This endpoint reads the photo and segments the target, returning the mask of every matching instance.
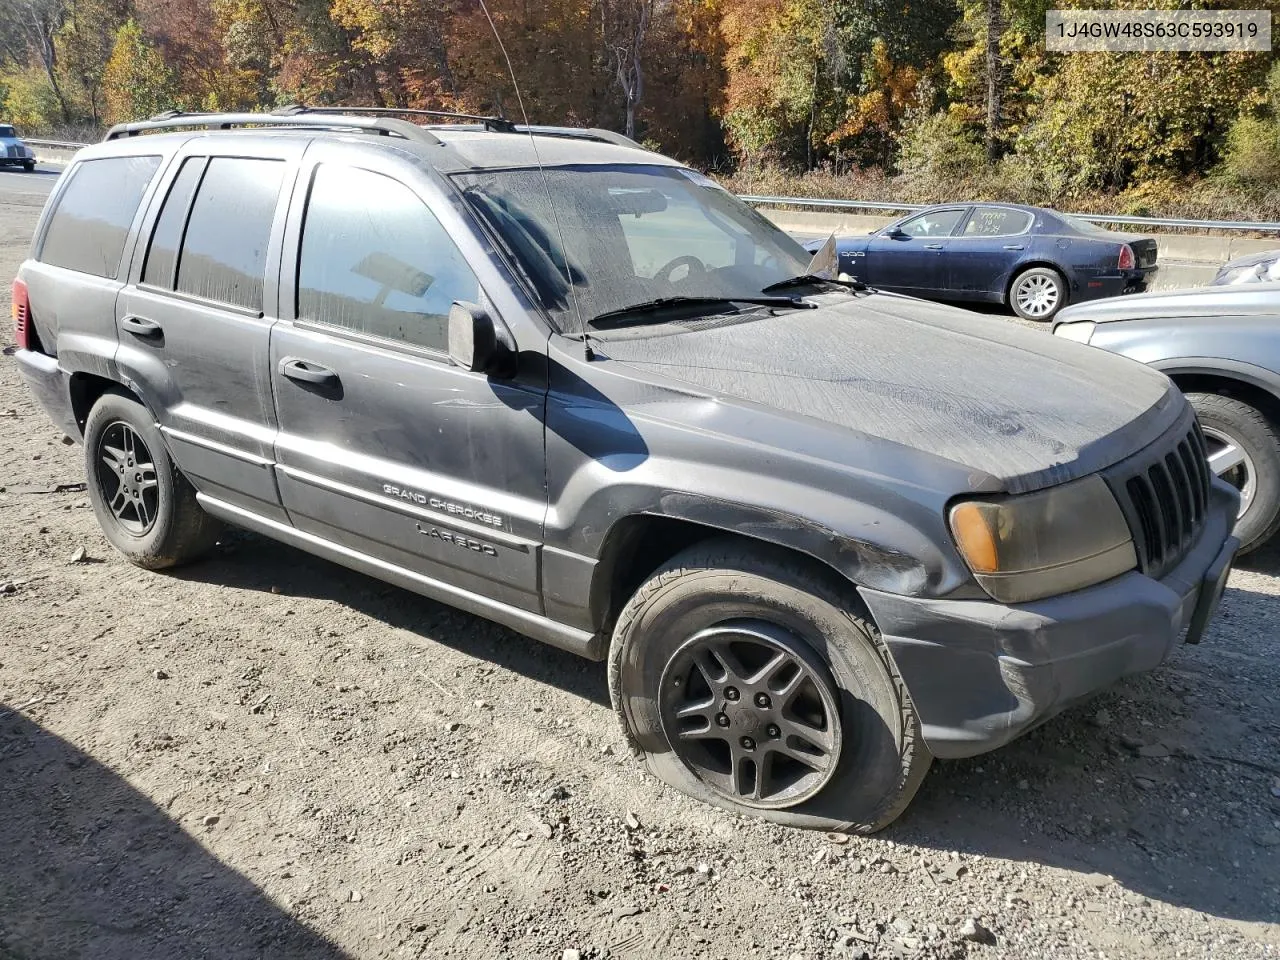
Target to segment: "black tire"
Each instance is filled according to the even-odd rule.
[[[170,459],[157,426],[145,407],[132,397],[118,392],[107,392],[95,403],[85,423],[84,442],[87,485],[94,511],[108,541],[131,562],[146,569],[160,569],[186,563],[202,555],[214,545],[222,525],[199,507],[194,489]],[[144,453],[119,459],[114,453],[130,447],[128,430],[143,444]],[[143,467],[149,461],[153,469],[131,474],[138,480],[124,488],[115,473]],[[122,511],[118,516],[113,503]]]
[[[23,164],[23,169],[29,173],[34,172],[36,165],[35,161],[31,160],[32,161],[25,161]]]
[[[1033,267],[1019,273],[1010,284],[1007,300],[1008,306],[1022,319],[1037,322],[1049,322],[1067,302],[1067,283],[1060,272],[1050,267]],[[1045,297],[1053,300],[1042,309],[1034,305],[1040,300],[1023,302],[1024,286],[1028,294],[1033,290],[1043,291]]]
[[[901,814],[916,793],[933,759],[922,739],[914,707],[873,624],[860,613],[852,589],[838,577],[784,551],[725,538],[697,545],[669,561],[645,582],[621,611],[613,635],[609,659],[609,694],[633,753],[642,755],[653,775],[684,793],[738,814],[759,816],[787,826],[866,833],[884,828]],[[803,659],[831,681],[836,718],[832,770],[810,796],[767,809],[728,795],[682,760],[664,726],[664,694],[680,685],[679,675],[663,677],[704,631],[744,622],[769,624],[798,645]],[[741,703],[710,708],[720,725],[737,727],[747,702],[745,695]],[[768,725],[772,744],[759,744],[761,756],[778,739],[777,726]],[[737,740],[736,729],[722,735]],[[726,740],[725,751],[736,749]]]
[[[1245,498],[1233,532],[1241,541],[1240,554],[1246,553],[1263,545],[1280,529],[1280,434],[1275,423],[1257,408],[1239,399],[1221,394],[1191,393],[1187,397],[1196,411],[1210,449],[1211,463],[1215,452],[1224,449],[1226,444],[1233,442],[1246,457],[1241,463],[1221,475],[1240,490]]]

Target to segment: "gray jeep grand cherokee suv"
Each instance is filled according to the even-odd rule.
[[[276,115],[167,116],[117,129],[79,155],[53,192],[13,291],[21,370],[52,418],[83,445],[92,501],[109,541],[138,565],[155,569],[195,558],[214,542],[221,522],[242,526],[608,664],[609,690],[629,742],[667,784],[727,808],[797,825],[871,831],[904,810],[934,757],[965,757],[993,749],[1121,676],[1157,666],[1181,638],[1199,641],[1234,556],[1237,492],[1210,475],[1193,410],[1160,372],[996,319],[819,278],[799,245],[704,176],[606,132],[516,127],[504,121],[425,126],[386,116],[293,111]]]

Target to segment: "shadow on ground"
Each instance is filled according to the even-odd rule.
[[[188,580],[292,596],[311,597],[335,602],[392,626],[414,633],[604,706],[609,704],[606,675],[602,665],[525,637],[498,625],[255,534],[236,530],[226,534],[208,560],[175,571],[173,575]]]
[[[8,706],[0,702],[0,960],[269,960],[345,960],[347,954],[285,913],[246,878],[222,864],[151,801],[110,770]]]
[[[1280,597],[1232,589],[1224,602],[1226,627],[1215,625],[1202,647],[1180,650],[1153,674],[1129,678],[1091,702],[1062,715],[996,753],[966,761],[938,762],[905,817],[883,835],[901,843],[1109,875],[1134,894],[1238,920],[1280,922],[1280,888],[1271,865],[1274,852],[1255,840],[1280,814],[1280,801],[1269,795],[1277,738],[1273,696],[1280,679],[1278,661],[1265,661],[1259,671],[1232,652],[1237,634],[1267,630],[1280,616]],[[181,570],[179,577],[235,587],[326,599],[608,707],[607,685],[602,666],[524,638],[508,630],[252,534],[234,532],[211,560]],[[1138,757],[1139,743],[1167,746],[1168,756]],[[1248,684],[1239,683],[1240,672],[1251,673]],[[1099,709],[1111,718],[1099,723]]]

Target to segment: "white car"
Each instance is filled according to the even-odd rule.
[[[13,126],[6,124],[0,124],[0,166],[11,165],[20,165],[28,172],[34,171],[36,164],[34,151],[21,140]]]

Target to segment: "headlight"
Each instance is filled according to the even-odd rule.
[[[957,503],[950,510],[950,526],[958,547],[982,588],[996,600],[1006,603],[1019,603],[1073,591],[1111,578],[1136,567],[1137,560],[1130,531],[1117,502],[1104,481],[1096,475],[1036,493],[993,500],[974,500]]]
[[[1218,285],[1235,285],[1260,281],[1259,266],[1255,264],[1233,268],[1225,273]]]
[[[1053,331],[1056,336],[1084,344],[1088,344],[1096,326],[1095,322],[1087,321],[1080,322],[1064,322],[1057,325]]]

